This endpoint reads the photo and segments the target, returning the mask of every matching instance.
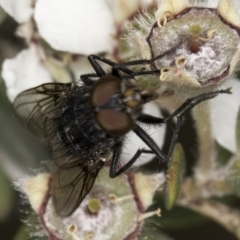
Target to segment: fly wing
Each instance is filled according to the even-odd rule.
[[[71,87],[71,84],[51,83],[47,83],[31,89],[25,91],[19,94],[16,98],[13,104],[14,112],[16,117],[23,127],[29,130],[37,137],[44,138],[44,132],[49,130],[45,129],[47,125],[47,121],[53,117],[60,104],[62,100],[67,94]]]
[[[63,160],[65,163],[60,166],[56,163],[60,163],[63,158],[58,158],[58,157],[59,153],[55,152],[54,158],[57,158],[52,163],[52,171],[51,175],[52,179],[51,186],[51,193],[53,201],[54,206],[56,211],[60,216],[65,217],[73,213],[80,204],[91,189],[100,170],[103,166],[103,162],[99,161],[95,166],[90,166],[81,164],[81,160],[77,161],[73,159],[73,161]]]
[[[79,156],[78,152],[74,153],[70,149],[66,149],[59,140],[56,130],[53,125],[52,119],[56,117],[56,114],[63,100],[67,97],[68,93],[71,89],[71,84],[49,83],[28,90],[18,95],[13,104],[15,114],[20,123],[37,137],[46,138],[50,136],[48,140],[52,150],[53,157],[51,175],[52,180],[51,185],[51,192],[56,212],[61,216],[68,216],[76,209],[91,189],[94,183],[99,171],[103,166],[103,161],[98,161],[93,167],[86,158],[88,156]]]

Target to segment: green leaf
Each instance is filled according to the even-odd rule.
[[[42,226],[40,225],[38,216],[37,215],[35,212],[30,212],[30,213],[26,222],[27,223],[23,223],[19,228],[13,239],[14,240],[48,240],[50,239],[46,236]]]
[[[215,142],[216,149],[215,147],[216,155],[216,160],[218,165],[216,166],[220,167],[226,165],[229,161],[233,155],[231,152],[222,146],[217,142]]]
[[[0,24],[2,24],[2,22],[6,19],[7,15],[6,13],[0,5]]]
[[[183,168],[185,159],[183,151],[183,149],[180,143],[177,143],[175,147],[171,159],[169,160],[167,173],[166,176],[166,184],[165,203],[166,207],[169,211],[173,207],[177,198],[180,186],[182,173],[183,173]]]
[[[26,169],[33,168],[37,168],[40,166],[40,162],[44,159],[48,159],[48,155],[47,151],[44,151],[44,147],[46,150],[46,145],[43,144],[20,125],[13,115],[12,105],[9,101],[6,95],[6,88],[3,81],[0,78],[0,134],[0,146],[4,154],[8,157],[7,161],[12,161],[15,166],[24,171],[29,171]]]
[[[18,229],[17,233],[14,238],[13,240],[26,240],[30,239],[30,237],[28,231],[28,227],[24,224],[23,223],[19,229]]]
[[[157,226],[153,226],[156,224],[148,224],[144,223],[144,226],[142,231],[141,232],[140,237],[139,235],[138,240],[157,240],[155,239],[164,240],[174,240],[168,236],[159,229],[161,228]],[[148,220],[147,222],[149,222]]]
[[[0,170],[0,207],[0,221],[4,219],[9,213],[12,207],[13,201],[13,190],[11,186],[11,183],[7,178],[1,169]]]
[[[229,172],[226,181],[227,179],[227,182],[230,186],[234,193],[236,193],[239,197],[240,195],[240,159],[239,160],[238,158],[232,166]]]
[[[237,117],[236,130],[236,136],[237,150],[238,155],[240,155],[240,108],[239,108]]]
[[[234,193],[236,193],[239,197],[240,195],[240,160],[238,156],[238,159],[236,159],[229,172],[228,175],[227,179],[226,179],[228,184],[229,184]],[[236,130],[236,137],[237,151],[237,155],[240,156],[240,108],[239,108],[237,117]]]

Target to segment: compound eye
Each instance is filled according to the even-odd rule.
[[[133,119],[126,113],[117,111],[110,109],[101,109],[96,115],[96,119],[99,125],[104,131],[110,135],[117,137],[123,136],[124,135],[130,131],[133,127],[134,123]]]
[[[126,113],[114,110],[115,109],[100,109],[95,116],[98,124],[104,131],[110,135],[115,136],[123,136],[132,129],[134,122],[132,118]],[[92,106],[97,107],[101,107],[105,105],[114,95],[120,89],[121,85],[121,79],[114,76],[110,75],[102,77],[95,83],[90,92],[90,102]]]
[[[91,105],[96,107],[100,107],[106,104],[119,89],[120,89],[121,81],[119,78],[111,75],[102,77],[95,83],[90,92],[90,99]]]

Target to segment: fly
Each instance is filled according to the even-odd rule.
[[[156,70],[145,71],[144,69],[134,72],[126,67],[140,64],[150,64],[153,60],[140,60],[121,63],[117,63],[95,55],[90,55],[88,58],[96,73],[83,75],[80,77],[83,84],[73,83],[47,83],[20,93],[14,101],[14,112],[20,123],[37,137],[43,139],[48,142],[52,150],[51,193],[56,211],[60,216],[67,216],[73,213],[91,189],[99,172],[104,165],[110,165],[109,176],[113,179],[128,169],[139,158],[142,153],[154,153],[162,163],[167,161],[171,157],[185,114],[200,102],[216,97],[220,93],[230,93],[230,89],[209,92],[187,100],[172,114],[166,118],[160,118],[149,115],[142,112],[143,105],[159,97],[156,92],[141,88],[137,84],[134,78],[139,75],[154,74]],[[141,127],[141,123],[158,126],[172,119],[177,116],[177,122],[169,149],[167,154],[164,154],[155,142]],[[131,159],[123,166],[119,167],[119,161],[126,134],[132,130],[151,150],[139,149]],[[98,62],[98,60],[112,67],[110,72],[105,72]]]

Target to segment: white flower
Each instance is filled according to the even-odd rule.
[[[139,235],[145,218],[155,215],[160,216],[160,210],[151,212],[144,214],[144,212],[152,203],[154,194],[159,187],[165,182],[164,173],[155,174],[151,176],[140,174],[124,174],[110,181],[105,171],[101,171],[93,187],[89,193],[79,206],[76,206],[76,211],[69,216],[61,217],[56,212],[52,198],[49,194],[49,188],[51,181],[49,174],[41,173],[33,177],[24,177],[15,182],[17,189],[22,192],[29,203],[38,216],[46,235],[51,239],[72,239],[79,240],[91,235],[91,239],[96,240],[100,239],[104,240],[113,239],[119,240],[124,239],[137,239],[131,237]],[[39,226],[38,231],[30,234],[33,236],[39,235]],[[104,169],[107,171],[110,169]]]
[[[33,11],[33,1],[31,0],[23,0],[19,1],[11,0],[0,0],[0,4],[3,9],[19,23],[23,23],[27,21],[31,18]]]
[[[116,45],[115,36],[117,34],[117,30],[116,26],[124,23],[124,21],[133,15],[142,4],[147,7],[153,3],[153,0],[144,1],[136,0],[132,1],[120,0],[111,1],[107,0],[101,0],[97,1],[91,0],[87,1],[81,0],[55,0],[51,1],[43,0],[39,0],[34,4],[32,0],[14,1],[1,0],[0,4],[4,10],[12,16],[18,23],[25,23],[33,18],[40,34],[43,39],[50,44],[53,49],[70,52],[76,54],[89,54],[103,52],[111,52]]]
[[[114,33],[114,20],[110,10],[104,0],[95,1],[93,0],[86,1],[82,0],[55,0],[51,1],[43,0],[39,0],[36,4],[34,16],[40,35],[56,50],[67,51],[73,53],[86,54],[86,55],[99,52],[110,51],[113,45],[111,42],[111,37]]]
[[[5,60],[2,67],[2,76],[6,83],[8,96],[11,101],[13,101],[17,95],[21,92],[25,90],[39,85],[47,82],[51,82],[52,80],[51,76],[42,63],[41,63],[36,46],[33,43],[28,49],[21,52],[14,58]]]
[[[216,100],[210,101],[210,111],[214,138],[223,146],[231,151],[236,152],[235,135],[235,126],[237,113],[240,102],[237,84],[234,84],[233,75],[238,65],[240,53],[240,36],[239,32],[240,22],[240,6],[239,1],[222,0],[218,1],[197,1],[185,0],[173,2],[170,0],[162,0],[155,14],[155,19],[149,17],[147,13],[137,20],[142,29],[134,29],[130,27],[129,32],[126,39],[131,47],[131,51],[135,50],[135,55],[139,57],[139,52],[143,57],[152,58],[163,55],[162,57],[154,61],[152,65],[153,69],[159,69],[159,75],[160,85],[159,90],[160,96],[158,102],[161,106],[166,107],[173,111],[187,98],[218,89],[232,86],[233,95],[218,96]]]
[[[74,54],[74,59],[70,58],[68,62],[63,64],[72,70],[76,80],[80,80],[78,73],[86,73],[90,70],[89,63],[82,65],[82,62],[86,61],[86,56],[78,56],[76,61],[76,54],[88,55],[91,54],[96,54],[100,52],[106,52],[112,58],[116,57],[111,55],[117,46],[119,39],[116,35],[119,27],[124,26],[126,19],[136,12],[142,1],[136,0],[131,2],[124,0],[109,1],[109,0],[90,1],[76,0],[52,0],[54,1],[39,0],[34,4],[33,0],[16,1],[18,2],[1,0],[0,4],[2,8],[21,24],[17,30],[17,34],[25,39],[30,49],[33,44],[43,52],[36,54],[35,61],[43,62],[48,71],[50,71],[52,76],[56,79],[56,69],[52,72],[52,67],[46,59],[55,58],[56,52],[51,51],[42,44],[42,38],[55,50],[65,51]],[[40,83],[36,78],[32,78],[30,86],[20,81],[22,85],[17,91],[16,88],[21,85],[15,81],[13,87],[13,82],[10,76],[4,73],[3,79],[10,88],[14,87],[15,89],[8,89],[9,92],[19,92],[32,86],[36,86]],[[154,2],[151,0],[149,1],[143,1],[144,6],[148,6]],[[42,82],[49,82],[49,77],[42,78]],[[54,80],[62,82],[59,78]],[[22,71],[24,71],[25,66],[22,66]],[[36,68],[34,72],[38,75]],[[11,100],[15,97],[12,94]],[[37,28],[34,27],[36,24]],[[36,59],[38,56],[39,60]]]
[[[224,94],[217,97],[217,99],[210,101],[210,112],[212,127],[213,135],[220,145],[221,145],[227,149],[232,152],[237,152],[236,139],[236,126],[237,116],[240,104],[240,84],[239,80],[233,79],[229,85],[233,86],[231,90],[233,94],[229,96]]]

